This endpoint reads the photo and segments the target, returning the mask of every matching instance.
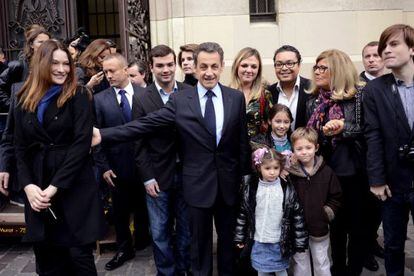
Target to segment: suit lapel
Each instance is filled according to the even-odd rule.
[[[147,93],[147,95],[150,100],[157,108],[158,109],[165,105],[164,104],[154,83],[148,87],[146,91]]]
[[[223,125],[222,134],[220,142],[225,134],[226,134],[228,122],[229,122],[231,114],[232,114],[233,101],[231,96],[230,94],[231,92],[226,88],[221,85],[220,86],[222,92],[223,104],[224,114]]]
[[[120,118],[124,124],[125,123],[126,123],[125,119],[122,113],[114,88],[112,88],[112,87],[105,91],[106,93],[108,106],[109,104],[112,110],[113,109]]]
[[[402,124],[404,128],[407,133],[411,133],[411,128],[408,123],[407,115],[406,115],[398,89],[395,83],[395,79],[394,79],[393,75],[390,74],[388,79],[387,80],[387,85],[384,91],[385,96],[389,101],[393,107],[394,111],[395,111],[396,119],[400,118],[402,120]]]
[[[187,97],[188,97],[189,101],[188,100],[190,110],[194,113],[196,117],[199,122],[204,128],[207,131],[211,134],[210,132],[205,125],[204,120],[204,119],[202,116],[201,109],[197,87],[195,87],[192,91],[192,93],[189,93]]]

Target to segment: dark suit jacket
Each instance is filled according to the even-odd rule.
[[[102,205],[98,192],[98,188],[92,167],[92,157],[90,153],[90,144],[92,136],[92,107],[86,88],[79,88],[76,94],[60,108],[57,107],[57,96],[50,102],[44,114],[43,126],[39,122],[35,113],[24,111],[19,104],[14,110],[15,124],[15,132],[14,136],[17,162],[19,189],[22,189],[29,184],[35,184],[44,189],[51,184],[57,187],[58,191],[52,199],[52,208],[56,214],[58,221],[53,221],[47,211],[34,212],[27,201],[25,205],[25,218],[27,226],[26,241],[42,241],[46,239],[55,244],[62,244],[68,246],[82,245],[93,242],[101,238],[105,230]]]
[[[299,94],[296,114],[295,123],[294,129],[306,126],[307,123],[306,118],[306,102],[308,98],[309,96],[311,96],[304,91],[310,87],[310,80],[302,77],[300,77],[300,81]],[[277,88],[277,82],[268,87],[268,89],[272,94],[273,99],[273,103],[276,104],[278,103],[279,92]]]
[[[103,173],[111,169],[117,176],[116,180],[121,183],[126,181],[129,182],[138,182],[138,176],[136,169],[134,158],[134,145],[131,141],[126,143],[121,143],[102,145],[101,147],[97,147],[94,154],[94,158],[97,166],[101,171]],[[95,117],[97,128],[106,128],[121,125],[126,123],[116,96],[115,90],[111,87],[94,95]],[[143,88],[133,85],[134,91],[132,106],[132,111],[136,110],[136,99],[139,94],[143,93]]]
[[[369,182],[371,186],[388,184],[393,192],[405,192],[412,186],[412,182],[414,178],[414,165],[402,160],[398,159],[398,148],[403,145],[410,143],[410,138],[412,134],[412,129],[409,125],[395,82],[395,77],[391,74],[387,74],[369,82],[365,88],[365,92],[363,101],[365,122],[365,135],[367,142],[368,149],[367,156],[367,170],[369,178]]]
[[[136,142],[136,164],[140,175],[143,182],[154,179],[158,182],[160,189],[164,191],[168,189],[173,181],[176,168],[177,147],[176,142],[176,132],[174,127],[170,127],[161,129]],[[136,98],[136,103],[133,114],[133,119],[143,117],[150,113],[160,109],[165,106],[154,82],[146,88],[144,92],[139,94]],[[180,82],[177,82],[178,91],[193,88],[190,86]]]
[[[176,127],[179,147],[179,155],[183,165],[183,188],[184,198],[190,206],[202,208],[210,208],[215,202],[219,191],[227,205],[235,205],[237,198],[242,174],[249,174],[250,160],[250,151],[247,132],[245,103],[243,94],[236,90],[221,85],[223,98],[224,114],[223,133],[219,143],[216,147],[213,138],[213,134],[208,131],[203,121],[197,88],[182,90],[170,96],[169,100],[163,108],[146,116],[122,126],[101,130],[103,142],[125,141],[134,139],[146,134],[152,133],[166,127]]]

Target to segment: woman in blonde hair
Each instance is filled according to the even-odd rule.
[[[245,97],[246,103],[246,107],[248,131],[249,137],[251,138],[261,133],[266,133],[268,126],[268,113],[272,105],[271,101],[272,97],[270,92],[265,89],[265,85],[262,76],[262,61],[259,53],[255,48],[246,47],[239,51],[235,58],[232,66],[230,87],[242,91]]]
[[[85,85],[87,87],[92,90],[94,94],[106,89],[110,86],[102,70],[102,62],[106,56],[110,55],[110,48],[111,44],[105,39],[96,39],[90,43],[83,53],[79,57],[76,70],[76,75],[77,75],[79,84]]]
[[[93,121],[91,96],[87,90],[77,85],[74,70],[74,64],[67,49],[62,43],[52,39],[43,43],[33,57],[30,75],[17,95],[17,104],[14,109],[15,127],[14,136],[18,178],[17,189],[25,191],[25,218],[27,230],[24,240],[32,243],[36,259],[36,270],[39,275],[97,275],[93,254],[93,243],[102,237],[104,226],[103,211],[92,167],[90,148]]]
[[[317,57],[315,66],[313,68],[311,91],[312,95],[307,102],[308,127],[313,127],[319,135],[320,152],[328,164],[334,171],[339,179],[343,193],[343,206],[331,226],[331,240],[333,265],[332,270],[334,275],[357,275],[361,273],[366,252],[365,211],[364,205],[368,196],[368,184],[365,172],[365,146],[364,142],[361,106],[361,91],[362,87],[359,82],[357,70],[347,54],[339,50],[334,49],[324,51]]]

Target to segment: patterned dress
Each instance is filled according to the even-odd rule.
[[[248,104],[246,108],[247,121],[248,133],[250,139],[255,136],[262,133],[266,133],[267,129],[268,114],[270,109],[272,106],[272,95],[268,90],[264,90],[261,97],[255,99],[251,99]]]

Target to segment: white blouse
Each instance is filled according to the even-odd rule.
[[[279,242],[281,233],[281,222],[283,215],[283,190],[280,183],[280,178],[279,178],[273,182],[266,182],[259,179],[258,189],[256,195],[255,224],[255,229],[254,240],[263,243],[275,243]]]

